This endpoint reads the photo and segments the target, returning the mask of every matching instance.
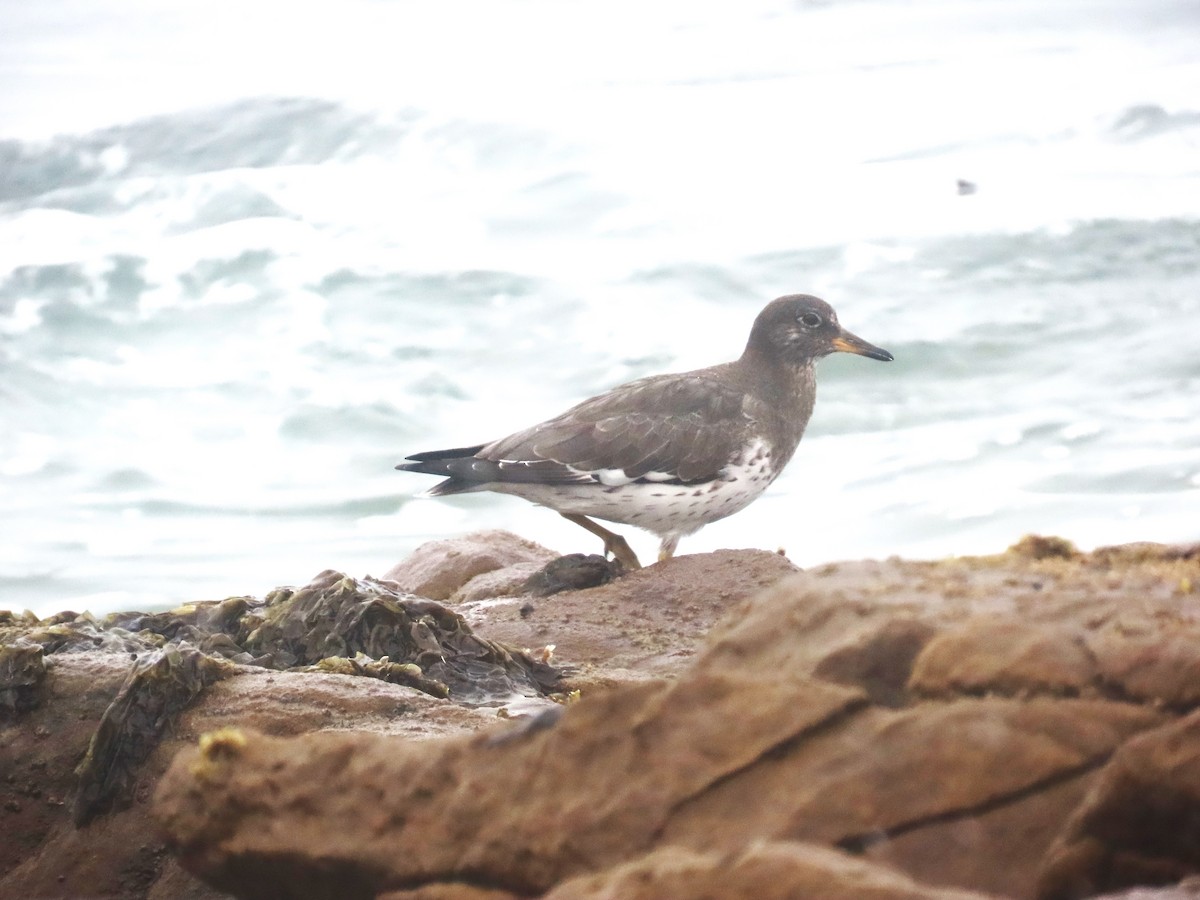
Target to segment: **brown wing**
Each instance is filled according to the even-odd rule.
[[[596,474],[608,470],[607,478],[643,479],[691,483],[712,480],[738,454],[753,423],[744,394],[703,371],[682,375],[655,376],[630,383],[582,403],[551,420],[484,446],[474,457],[496,464],[495,480],[554,482],[603,480]]]

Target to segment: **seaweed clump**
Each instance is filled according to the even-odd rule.
[[[12,643],[0,646],[0,715],[15,715],[33,708],[37,702],[37,691],[45,675],[44,648],[39,644],[23,639],[18,639]]]
[[[233,673],[234,667],[227,662],[207,655],[192,647],[170,646],[138,658],[102,718],[76,771],[79,782],[72,813],[76,826],[81,827],[119,798],[129,795],[139,767],[155,747],[168,724],[208,685]]]
[[[358,579],[327,569],[302,588],[278,588],[263,599],[240,597],[194,603],[159,613],[121,612],[98,619],[87,613],[63,613],[41,620],[31,615],[0,617],[0,702],[25,703],[38,679],[36,657],[67,653],[98,652],[140,656],[174,647],[185,648],[232,663],[278,670],[298,669],[379,678],[468,705],[502,704],[515,695],[542,696],[560,689],[561,670],[528,653],[476,635],[463,617],[440,603],[399,591],[393,584],[369,578]]]
[[[366,675],[409,685],[430,694],[470,705],[485,705],[517,695],[538,696],[559,689],[560,670],[524,652],[476,635],[462,617],[438,602],[401,593],[387,583],[371,579],[356,579],[328,569],[300,590],[280,589],[268,596],[260,621],[240,644],[252,653],[272,654],[280,667],[318,666],[321,670]]]

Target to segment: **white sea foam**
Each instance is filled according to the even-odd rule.
[[[328,9],[257,0],[231,35],[195,0],[171,5],[86,0],[72,23],[33,3],[11,9],[0,42],[11,86],[0,98],[0,306],[0,518],[17,525],[0,550],[0,605],[49,612],[64,606],[162,605],[304,581],[326,566],[379,574],[421,541],[477,527],[506,527],[565,551],[599,549],[573,525],[513,498],[481,496],[410,502],[427,481],[391,470],[406,453],[493,439],[623,380],[733,358],[756,311],[772,295],[805,290],[828,297],[848,328],[896,353],[894,364],[839,356],[822,362],[817,413],[791,467],[754,506],[683,541],[681,553],[723,546],[784,547],[803,565],[836,558],[994,551],[1028,531],[1060,532],[1086,546],[1125,540],[1196,538],[1200,372],[1187,343],[1200,320],[1197,19],[1177,1],[780,4],[615,2],[584,22],[580,6],[547,2],[414,5],[357,0]],[[636,551],[652,558],[655,538],[631,534]],[[210,66],[218,42],[229,64]]]

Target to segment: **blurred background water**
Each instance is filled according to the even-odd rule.
[[[930,556],[998,551],[1028,531],[1062,534],[1081,545],[1200,538],[1200,6],[1180,0],[1029,0],[581,3],[474,0],[436,4],[380,0],[306,5],[252,0],[225,11],[194,1],[45,0],[4,6],[0,20],[0,609],[150,608],[304,582],[326,566],[379,575],[425,539],[503,526],[565,552],[600,549],[578,528],[511,497],[412,500],[432,479],[392,471],[406,453],[497,438],[623,380],[735,358],[759,307],[778,294],[806,291],[828,298],[850,330],[896,353],[888,366],[842,355],[823,362],[817,412],[791,468],[756,505],[683,541],[681,553],[724,547],[784,548],[799,565],[864,556]],[[633,547],[652,558],[655,539],[637,532]]]

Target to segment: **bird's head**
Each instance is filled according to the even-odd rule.
[[[894,358],[891,353],[865,341],[842,328],[832,307],[821,299],[810,295],[799,294],[782,297],[773,301],[762,310],[754,322],[746,350],[747,354],[764,355],[771,359],[794,365],[805,365],[817,359],[835,352],[847,352],[883,361],[890,361]]]

